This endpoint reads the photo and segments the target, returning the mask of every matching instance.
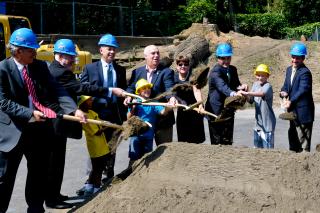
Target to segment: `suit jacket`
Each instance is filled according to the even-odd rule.
[[[159,68],[159,65],[158,67],[154,72],[151,83],[153,84],[153,86],[151,90],[151,94],[150,98],[156,97],[158,95],[167,91],[174,86],[174,71],[169,68]],[[127,91],[131,93],[135,93],[135,86],[136,82],[142,78],[147,80],[147,73],[146,66],[142,66],[132,71],[132,73],[127,90]],[[172,110],[168,115],[162,117],[159,121],[157,125],[159,128],[172,126],[175,123],[174,114]],[[162,100],[158,100],[161,102],[168,101],[164,99]],[[171,97],[172,96],[168,96],[167,99]]]
[[[77,96],[86,95],[97,97],[101,97],[102,98],[107,97],[108,92],[108,88],[105,88],[101,86],[89,84],[88,82],[82,83],[78,80],[76,78],[73,72],[60,64],[58,61],[55,60],[50,64],[49,69],[51,74],[55,79],[58,83],[59,83],[64,87],[76,103],[77,101]]]
[[[305,123],[309,123],[314,121],[314,103],[312,93],[312,75],[309,69],[303,64],[303,65],[298,68],[291,84],[292,66],[289,66],[286,71],[285,80],[281,90],[287,92],[289,95],[289,100],[291,101],[291,105],[288,110],[289,112],[293,111],[297,116],[296,122],[304,124]]]
[[[236,92],[237,91],[237,87],[241,85],[238,75],[236,67],[235,67],[231,65],[227,68],[220,66],[222,65],[216,64],[210,72],[209,79],[209,87],[208,98],[205,106],[206,110],[213,113],[217,115],[219,115],[224,107],[224,104],[226,97],[230,96],[230,93],[234,91]]]
[[[99,61],[86,65],[83,71],[80,82],[83,83],[89,83],[92,85],[98,86],[99,87],[103,87],[104,79],[103,74],[103,70],[101,61],[99,59]],[[123,67],[113,62],[113,68],[115,69],[116,75],[116,81],[117,87],[118,87],[125,90],[127,88],[126,73],[126,69]],[[117,98],[117,104],[116,108],[117,108],[120,114],[120,120],[116,123],[122,123],[122,121],[126,120],[126,108],[123,104],[123,98]],[[94,105],[98,105],[99,100],[95,98],[94,103]]]
[[[95,85],[91,85],[88,83],[80,83],[76,78],[73,72],[67,68],[61,65],[58,61],[55,60],[50,64],[49,69],[51,74],[57,82],[61,84],[67,91],[73,100],[77,103],[77,96],[84,95],[106,97],[108,92],[108,88],[99,87]],[[57,119],[53,122],[56,134],[71,138],[80,139],[82,136],[82,125],[77,122],[69,121]]]
[[[0,62],[0,110],[7,115],[6,122],[0,122],[1,136],[2,140],[0,142],[0,151],[8,152],[16,146],[19,140],[15,135],[18,131],[20,135],[24,128],[28,123],[33,114],[33,109],[29,109],[29,103],[28,94],[21,76],[13,58],[9,58]],[[39,98],[40,103],[54,110],[55,112],[69,114],[73,112],[77,109],[77,106],[67,93],[51,76],[46,63],[45,62],[34,59],[33,63],[28,65],[28,71],[34,85],[38,100]],[[12,137],[5,137],[4,132],[8,132],[7,131],[11,133]],[[12,123],[15,127],[14,129]]]

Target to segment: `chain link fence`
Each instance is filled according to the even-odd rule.
[[[116,35],[139,36],[166,36],[175,34],[180,31],[172,20],[176,20],[176,11],[153,11],[139,10],[131,7],[106,5],[72,2],[74,3],[64,3],[26,2],[16,2],[6,1],[6,14],[10,15],[25,16],[29,18],[33,29],[37,34],[55,34],[59,33],[68,34],[72,34],[93,35],[109,33]]]

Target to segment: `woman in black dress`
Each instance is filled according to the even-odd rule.
[[[178,108],[177,112],[176,125],[177,131],[178,141],[184,142],[195,143],[201,143],[205,141],[205,135],[204,128],[203,117],[204,116],[193,110],[188,111],[184,111],[183,108]],[[178,56],[176,60],[175,59],[176,65],[176,71],[174,78],[175,84],[179,84],[188,83],[191,75],[191,72],[189,64],[189,58],[182,56]],[[200,101],[202,101],[201,91],[194,86],[189,89],[179,93],[177,98],[179,102],[183,104],[190,105]],[[199,105],[200,110],[203,109],[203,104]]]

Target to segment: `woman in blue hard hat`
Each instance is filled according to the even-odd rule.
[[[209,89],[207,101],[205,107],[206,110],[214,114],[219,115],[224,108],[224,102],[226,97],[240,95],[242,94],[237,91],[242,90],[247,91],[249,87],[245,84],[241,84],[238,76],[237,69],[235,66],[230,65],[233,53],[232,46],[228,43],[222,43],[218,45],[216,52],[217,59],[217,63],[210,72],[209,81]],[[208,122],[209,124],[209,129],[211,144],[219,144],[232,145],[233,141],[234,117],[234,111],[230,110],[228,113],[231,118],[225,121],[221,122],[214,122],[214,119],[210,118]]]
[[[307,49],[304,43],[299,42],[292,45],[290,50],[291,60],[291,66],[288,67],[286,71],[285,80],[280,93],[280,97],[286,98],[284,104],[288,112],[292,112],[296,114],[296,119],[290,122],[288,133],[289,143],[289,149],[293,151],[298,152],[310,151],[312,130],[313,126],[314,116],[314,103],[312,93],[312,75],[309,69],[305,66],[304,61],[307,54]]]

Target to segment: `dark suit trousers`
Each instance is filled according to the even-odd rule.
[[[37,122],[28,124],[22,133],[19,143],[14,149],[9,152],[0,152],[0,212],[6,212],[11,198],[17,171],[23,155],[26,157],[28,172],[27,176],[25,192],[26,201],[28,205],[27,213],[43,213],[44,211],[43,205],[44,201],[45,187],[47,172],[48,153],[46,148],[45,139],[48,133],[48,123],[35,123]]]
[[[308,123],[304,124],[297,125],[294,121],[290,121],[290,125],[288,131],[289,146],[289,150],[297,152],[310,152],[311,143],[311,139],[313,124],[313,122]]]
[[[55,136],[49,138],[53,140],[51,140],[49,156],[48,173],[47,193],[46,197],[46,201],[53,202],[57,201],[58,196],[59,197],[62,184],[63,180],[64,171],[65,163],[66,148],[67,138],[63,136],[53,135]]]
[[[97,111],[100,119],[104,120],[109,121],[112,123],[115,123],[121,125],[123,122],[121,118],[121,114],[120,113],[119,108],[117,105],[117,103],[112,103],[106,108],[97,107]],[[114,175],[114,170],[116,155],[116,153],[112,154],[111,153],[109,158],[108,156],[107,165],[106,163],[107,170],[107,174],[108,178],[112,178]],[[113,129],[109,128],[104,131],[104,132],[107,142],[108,142],[111,140],[113,132],[117,129]]]
[[[213,122],[209,120],[208,122],[209,126],[209,130],[211,142],[212,145],[222,144],[225,145],[232,145],[233,141],[234,121],[234,117],[222,122]]]

